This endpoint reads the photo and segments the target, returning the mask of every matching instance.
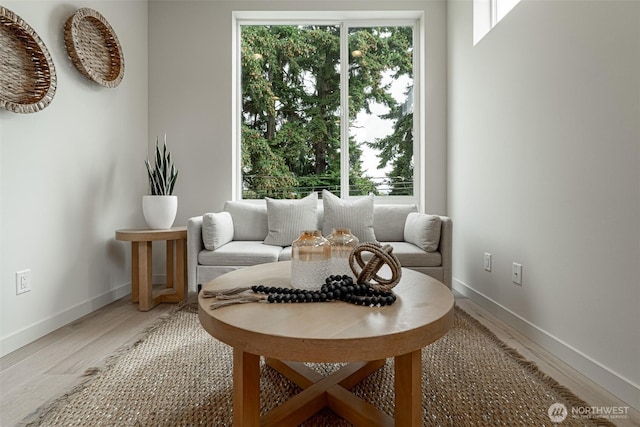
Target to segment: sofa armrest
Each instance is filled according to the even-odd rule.
[[[188,287],[189,291],[197,291],[197,277],[198,255],[204,248],[204,244],[202,238],[202,216],[189,218],[187,222],[187,261]]]
[[[452,285],[452,240],[453,226],[452,221],[449,217],[441,216],[441,229],[440,240],[438,248],[439,252],[441,253],[444,284],[451,289]]]

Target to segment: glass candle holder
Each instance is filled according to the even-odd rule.
[[[298,238],[292,244],[292,269],[291,276],[292,286],[295,288],[311,290],[319,290],[324,283],[326,278],[329,274],[329,265],[331,258],[331,249],[328,240],[324,238],[319,230],[308,230],[302,232]]]
[[[359,244],[359,240],[356,236],[352,234],[349,228],[334,228],[331,233],[327,238],[330,244],[331,250],[330,275],[346,275],[355,279],[354,275],[350,267],[349,261],[349,257],[354,248]]]

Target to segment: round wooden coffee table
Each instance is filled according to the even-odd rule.
[[[395,357],[395,426],[420,426],[422,416],[421,349],[443,336],[452,327],[454,316],[454,299],[450,290],[435,279],[409,269],[402,269],[402,280],[393,290],[398,297],[394,305],[381,307],[362,307],[340,301],[320,303],[253,303],[233,305],[211,310],[210,306],[213,300],[199,296],[199,318],[202,325],[212,336],[233,347],[233,384],[234,426],[296,426],[326,406],[356,426],[394,426],[394,418],[350,393],[349,389],[385,364],[385,358]],[[248,267],[225,274],[204,285],[203,289],[224,289],[257,284],[279,287],[290,287],[291,262],[278,262]],[[264,356],[267,364],[276,369],[304,390],[280,406],[260,417],[260,356]],[[325,378],[301,362],[350,362],[341,369]]]

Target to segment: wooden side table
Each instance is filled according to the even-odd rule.
[[[136,229],[125,229],[116,231],[116,239],[122,241],[130,241],[132,248],[132,302],[139,302],[139,311],[147,311],[159,304],[165,302],[175,303],[185,300],[187,283],[186,272],[186,247],[187,231],[186,227],[174,227],[166,230]],[[154,292],[152,280],[152,241],[166,241],[166,288]]]

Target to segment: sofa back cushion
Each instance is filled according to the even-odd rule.
[[[323,203],[319,203],[317,207],[317,218],[316,229],[321,231],[322,232],[323,232],[324,220],[324,208],[322,204]]]
[[[391,205],[374,205],[374,225],[375,235],[378,240],[384,242],[401,242],[405,240],[404,232],[405,228],[405,224],[408,214],[417,211],[416,205],[404,205],[395,204]]]
[[[259,204],[261,205],[246,202],[234,201],[227,201],[224,207],[224,211],[229,212],[232,218],[234,226],[234,233],[233,240],[239,241],[256,240],[263,241],[268,233],[268,225],[266,204]]]
[[[418,239],[416,235],[410,236],[412,230],[419,229],[418,225],[424,225],[425,217],[415,217],[412,222],[414,227],[408,229],[409,234],[405,236],[405,227],[407,218],[410,213],[416,213],[418,208],[414,205],[404,205],[395,204],[391,205],[373,205],[373,220],[372,227],[363,227],[370,229],[369,238],[384,242],[397,242],[406,241],[405,237],[416,240],[421,240],[422,246],[430,246],[426,241],[439,237],[432,234],[440,231],[432,228],[433,224],[429,224],[431,236],[422,236]],[[233,240],[244,241],[250,240],[263,241],[269,235],[269,224],[266,204],[257,204],[240,201],[227,201],[223,209],[230,214],[233,222]],[[328,215],[322,203],[317,206],[316,214],[317,218],[317,229],[321,230],[326,237],[332,232],[330,227],[341,226],[337,223],[335,212],[330,212],[329,218],[334,220],[332,224],[324,223]],[[365,215],[357,220],[347,222],[361,223],[365,218],[370,221],[369,216]],[[348,209],[347,206],[333,207],[344,214],[344,209]],[[368,200],[360,203],[373,203]],[[436,218],[430,218],[432,222]],[[360,210],[356,208],[353,212]]]

